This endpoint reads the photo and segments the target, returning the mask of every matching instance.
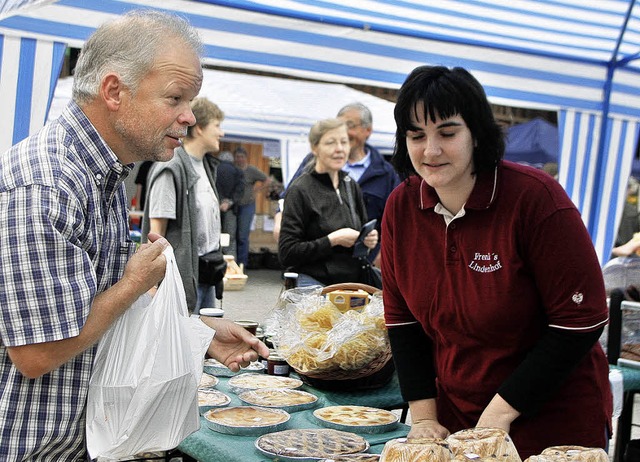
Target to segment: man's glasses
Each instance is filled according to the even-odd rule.
[[[353,129],[362,126],[362,123],[356,123],[350,121],[346,122],[347,129]]]

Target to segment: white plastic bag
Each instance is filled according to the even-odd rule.
[[[204,354],[215,332],[200,321],[189,317],[184,290],[172,248],[168,247],[164,252],[167,262],[165,277],[153,299],[145,293],[116,321],[99,342],[89,386],[86,421],[87,447],[91,457],[121,458],[148,451],[160,451],[174,448],[185,438],[200,427],[197,399],[197,389],[203,367]]]

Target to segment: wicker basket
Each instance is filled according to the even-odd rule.
[[[390,349],[389,347],[382,352],[366,366],[357,370],[351,370],[347,371],[339,368],[324,370],[316,372],[301,372],[296,370],[302,381],[316,388],[337,391],[349,391],[373,389],[384,386],[392,377],[395,369]],[[372,295],[380,290],[376,288],[365,284],[355,283],[343,283],[323,287],[322,295],[337,290],[363,290]]]

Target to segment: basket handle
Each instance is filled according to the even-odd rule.
[[[330,292],[338,290],[363,290],[372,295],[373,294],[382,291],[375,287],[365,284],[359,283],[336,283],[338,284],[328,285],[323,288],[321,293],[324,295]]]

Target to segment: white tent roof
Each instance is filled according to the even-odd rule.
[[[614,240],[637,139],[640,115],[640,7],[636,0],[441,0],[426,2],[422,0],[271,0],[62,0],[38,7],[21,10],[13,16],[0,20],[0,102],[15,118],[0,118],[0,143],[11,144],[41,126],[47,106],[46,89],[55,86],[55,64],[63,45],[81,46],[94,29],[105,21],[136,7],[155,8],[182,14],[199,30],[206,45],[206,62],[214,65],[271,71],[335,82],[370,84],[397,88],[412,69],[423,63],[465,67],[478,77],[493,103],[558,110],[561,157],[559,179],[580,210],[602,261],[607,258]],[[21,66],[22,78],[10,70]]]

